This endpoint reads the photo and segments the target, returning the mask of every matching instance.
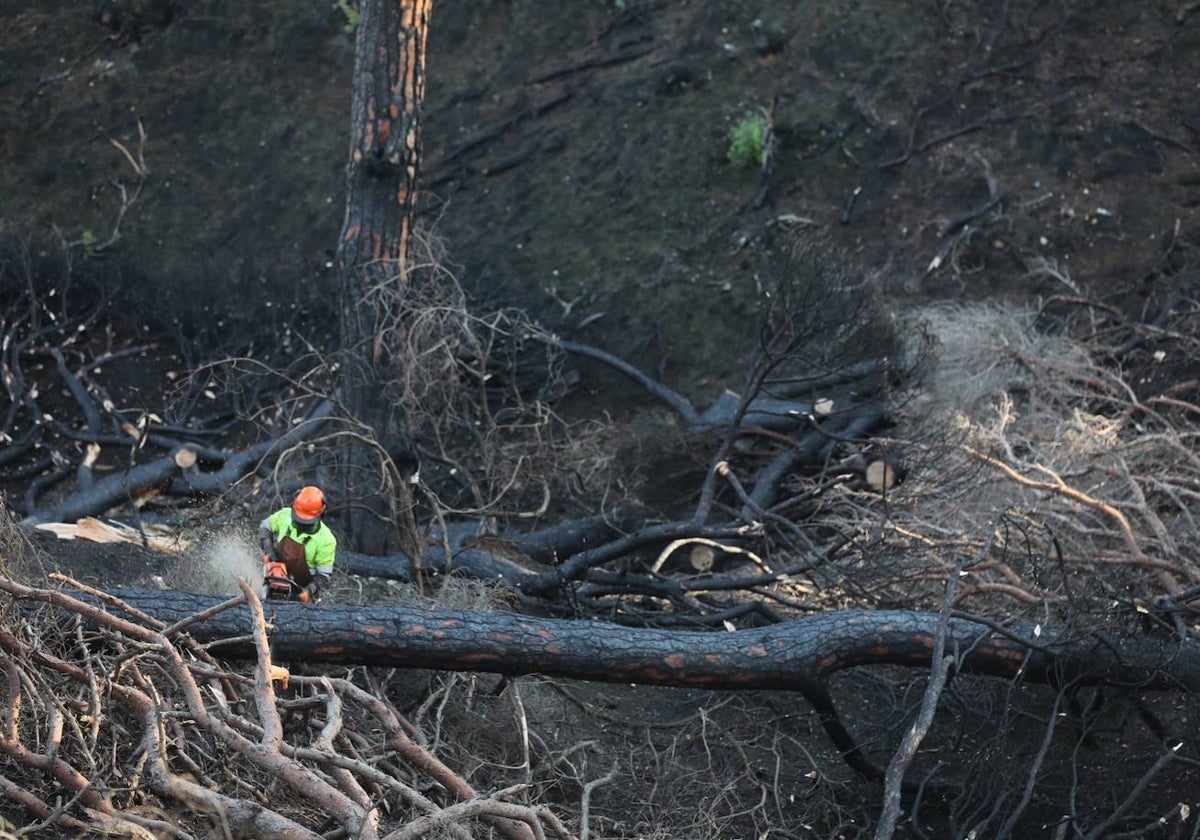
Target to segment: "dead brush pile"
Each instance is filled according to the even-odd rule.
[[[837,515],[857,527],[859,551],[840,567],[846,588],[877,604],[934,603],[955,563],[965,561],[955,606],[980,615],[1125,626],[1159,621],[1172,634],[1193,620],[1185,605],[1200,592],[1200,569],[1194,551],[1200,507],[1200,408],[1195,400],[1200,388],[1187,363],[1198,355],[1194,318],[1186,313],[1175,316],[1169,329],[1115,330],[1090,322],[1084,330],[1060,327],[1047,333],[1045,314],[995,305],[942,305],[917,313],[914,322],[936,339],[937,354],[892,446],[903,449],[910,469],[906,480],[880,504],[847,503]],[[1144,337],[1127,351],[1112,347],[1132,331]]]

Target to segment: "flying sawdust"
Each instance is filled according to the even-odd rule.
[[[204,594],[233,596],[239,594],[238,579],[245,578],[256,588],[262,584],[262,569],[259,561],[260,551],[253,536],[243,529],[220,532],[211,539],[196,545],[189,553],[189,559],[183,562],[177,576],[176,587]]]

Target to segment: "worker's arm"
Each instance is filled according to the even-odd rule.
[[[269,518],[261,521],[258,531],[258,543],[264,557],[275,557],[275,539],[270,527],[270,523]]]

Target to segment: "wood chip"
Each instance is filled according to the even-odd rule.
[[[60,539],[67,540],[81,539],[99,543],[126,543],[143,544],[143,534],[134,528],[117,523],[107,523],[88,516],[73,523],[44,523],[37,525],[37,529],[53,533]],[[165,553],[177,553],[188,547],[188,542],[177,535],[171,535],[162,528],[151,526],[146,529],[145,545],[153,550]]]

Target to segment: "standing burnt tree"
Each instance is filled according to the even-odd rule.
[[[385,371],[404,361],[388,357],[388,343],[381,338],[387,329],[404,329],[402,324],[389,324],[387,302],[410,281],[408,255],[420,154],[426,39],[432,0],[363,0],[358,24],[353,85],[346,211],[337,251],[337,264],[342,295],[341,316],[343,359],[341,374],[344,408],[360,433],[351,435],[343,455],[345,501],[349,507],[345,534],[362,548],[377,551],[387,546],[387,521],[395,521],[379,500],[401,494],[401,504],[409,508],[407,483],[402,479],[414,469],[406,420],[400,408],[384,403],[381,385]]]

